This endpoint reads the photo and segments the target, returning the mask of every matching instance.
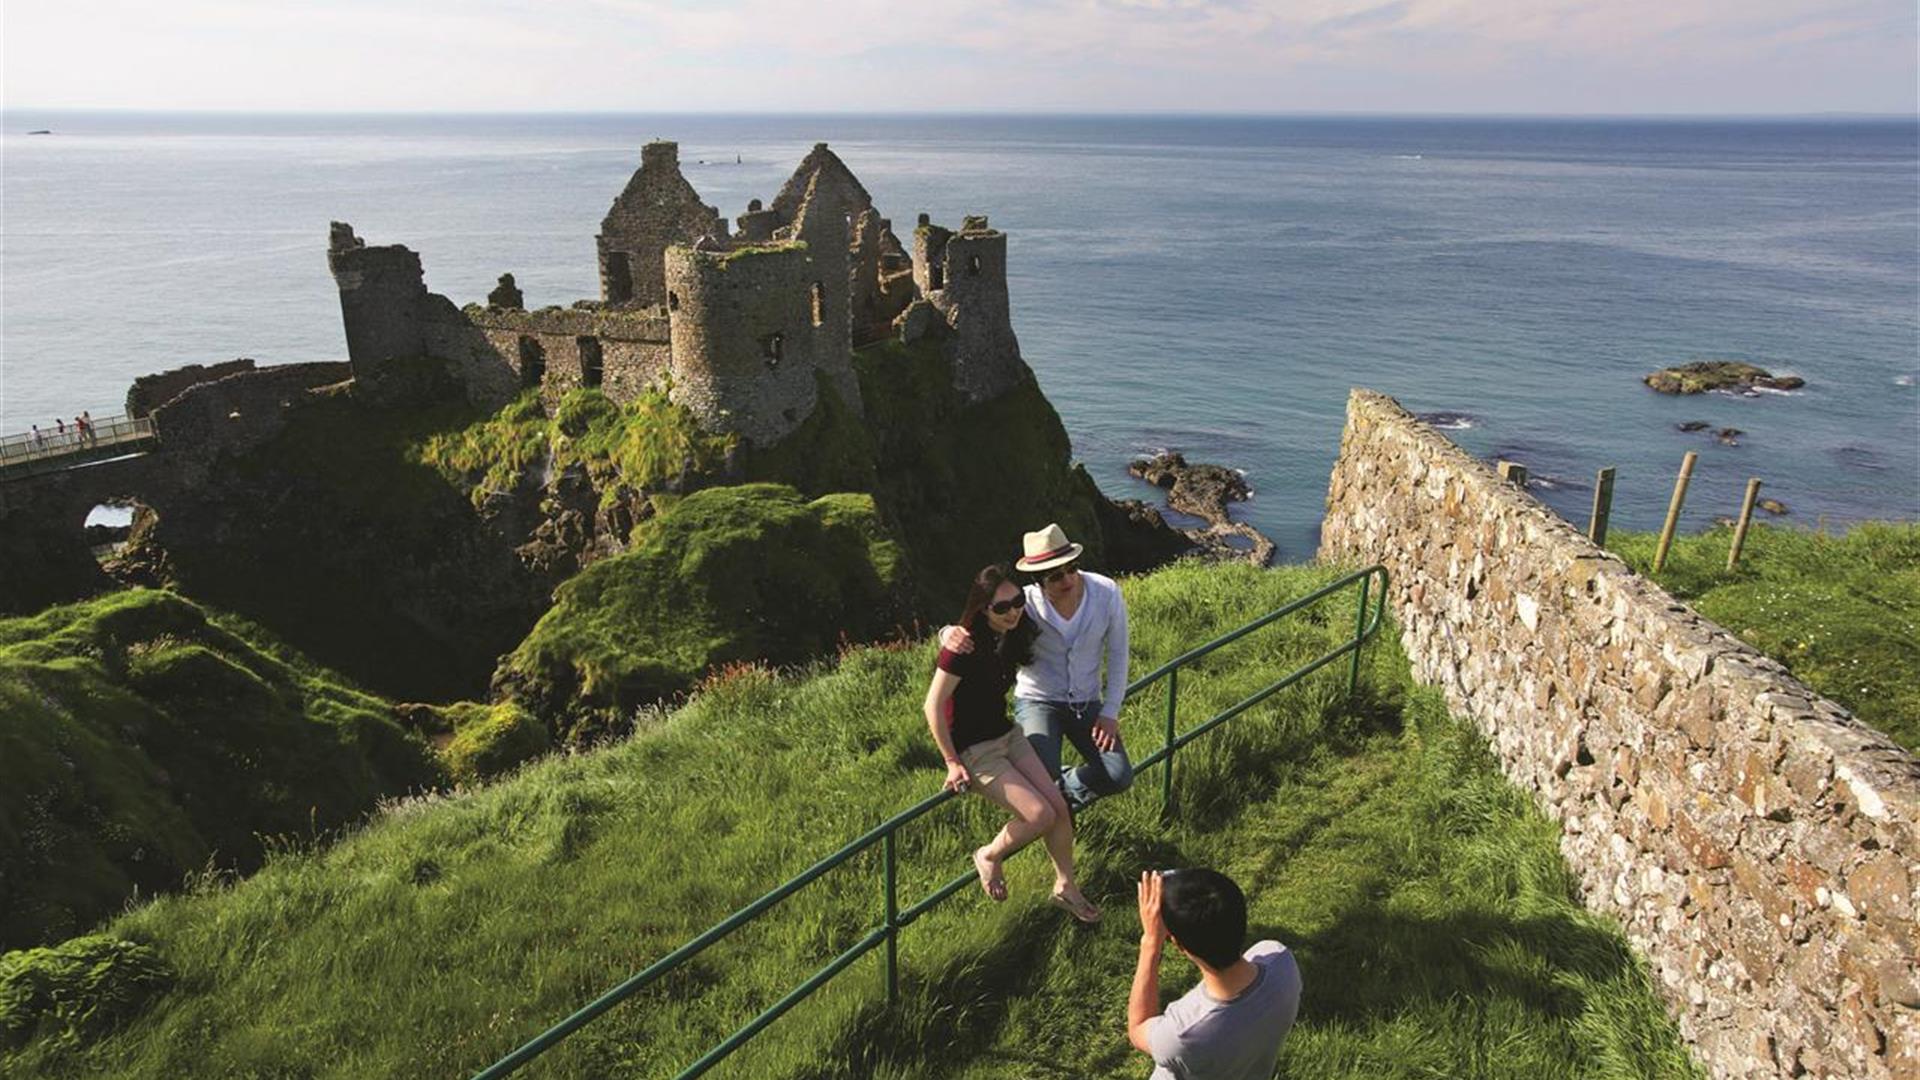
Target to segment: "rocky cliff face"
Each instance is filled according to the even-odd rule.
[[[173,498],[128,552],[127,576],[160,578],[182,591],[256,620],[312,656],[383,692],[406,699],[451,700],[482,688],[497,656],[512,647],[544,609],[546,589],[513,552],[521,540],[478,513],[468,497],[409,456],[421,430],[446,425],[456,414],[375,409],[354,397],[350,384],[303,406],[278,436],[245,454],[221,455],[208,462],[206,479],[189,494]]]

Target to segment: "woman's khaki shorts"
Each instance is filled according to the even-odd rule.
[[[959,755],[972,780],[974,790],[982,790],[993,782],[1018,771],[1017,762],[1027,757],[1038,763],[1038,757],[1021,728],[1015,726],[1006,735],[973,744],[961,750]]]

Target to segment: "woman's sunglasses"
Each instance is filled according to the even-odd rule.
[[[1023,609],[1026,603],[1025,594],[1021,592],[1006,600],[994,601],[989,606],[989,610],[996,615],[1003,615],[1015,610]]]

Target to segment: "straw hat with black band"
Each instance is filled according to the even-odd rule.
[[[1023,555],[1016,563],[1016,568],[1022,572],[1037,573],[1071,563],[1081,555],[1084,549],[1081,544],[1071,542],[1058,523],[1051,523],[1042,530],[1025,533],[1023,537]]]

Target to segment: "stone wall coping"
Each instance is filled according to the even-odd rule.
[[[1776,721],[1792,746],[1834,763],[1835,776],[1848,784],[1860,813],[1905,832],[1913,851],[1920,854],[1920,759],[1791,675],[1784,665],[1697,612],[1605,550],[1530,494],[1501,479],[1492,467],[1470,455],[1383,393],[1356,387],[1349,394],[1350,415],[1376,423],[1385,422],[1421,447],[1421,459],[1445,461],[1478,495],[1504,503],[1533,528],[1576,551],[1575,561],[1591,562],[1591,573],[1582,572],[1600,602],[1623,602],[1631,617],[1659,624],[1660,633],[1689,647],[1668,659],[1674,666],[1697,672],[1734,697],[1741,681],[1764,682],[1765,688],[1749,698],[1754,708]]]

